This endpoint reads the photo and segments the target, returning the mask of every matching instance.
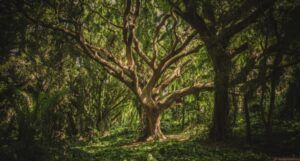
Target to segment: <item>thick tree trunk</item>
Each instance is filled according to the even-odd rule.
[[[147,107],[143,109],[144,114],[143,119],[143,126],[142,133],[138,141],[144,141],[157,140],[161,140],[165,139],[165,137],[161,130],[160,125],[160,114],[161,114],[159,110],[155,108],[149,108]]]
[[[216,141],[220,141],[224,140],[227,132],[229,107],[229,98],[228,94],[229,84],[230,62],[229,57],[228,59],[225,55],[224,57],[220,57],[215,59],[214,62],[215,75],[214,80],[215,89],[214,90],[214,110],[212,127],[210,131],[210,137],[211,139]]]
[[[138,113],[140,124],[139,128],[143,128],[144,126],[144,118],[145,114],[144,114],[142,105],[137,101],[139,100],[136,100],[135,103],[136,108]]]

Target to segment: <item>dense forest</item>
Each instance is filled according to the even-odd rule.
[[[60,0],[2,0],[0,6],[0,161],[89,161],[94,160],[105,161],[155,161],[166,160],[237,161],[300,160],[300,1],[293,0]]]

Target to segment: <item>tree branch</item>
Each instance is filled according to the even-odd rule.
[[[145,54],[141,48],[140,44],[141,44],[138,39],[137,39],[135,35],[134,34],[133,41],[134,45],[134,49],[138,55],[142,58],[142,60],[146,62],[147,65],[153,69],[154,69],[153,64],[151,64],[151,61],[149,57]]]
[[[169,85],[178,78],[184,73],[184,70],[183,70],[185,66],[189,64],[191,61],[191,59],[188,60],[178,65],[175,69],[170,72],[172,72],[171,74],[166,76],[165,79],[166,80],[161,80],[161,83],[157,85],[157,87],[155,89],[155,93],[160,93]]]
[[[262,1],[260,0],[245,0],[245,2],[239,7],[235,7],[232,11],[228,12],[220,17],[220,23],[224,25],[225,26],[232,22],[235,22],[248,14],[251,9],[253,9],[253,7],[256,7],[261,4]]]
[[[153,52],[153,56],[151,60],[151,62],[155,68],[156,59],[157,55],[157,40],[159,33],[161,29],[165,24],[168,18],[172,17],[171,16],[170,14],[166,14],[162,16],[160,21],[156,27],[152,41]]]
[[[232,36],[241,31],[251,24],[252,23],[262,14],[273,5],[274,1],[275,0],[265,0],[261,3],[258,4],[260,4],[255,11],[250,14],[250,15],[239,22],[230,26],[230,27],[224,29],[221,33],[219,37],[220,40],[229,40]]]
[[[105,21],[109,24],[119,29],[123,29],[123,26],[119,25],[114,23],[109,20],[99,12],[95,10],[93,10],[87,3],[87,5],[89,8],[91,12],[96,14]]]
[[[232,51],[231,50],[228,54],[231,59],[233,58],[242,52],[248,49],[249,47],[248,43],[247,42],[241,45],[237,48]]]
[[[202,91],[208,91],[213,90],[214,86],[213,87],[213,83],[197,83],[192,86],[180,89],[175,91],[170,94],[169,94],[162,99],[160,101],[161,107],[161,111],[162,111],[168,108],[176,101],[185,96],[196,93]]]

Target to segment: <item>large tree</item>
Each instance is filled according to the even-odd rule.
[[[161,131],[160,124],[160,116],[162,112],[169,108],[183,97],[201,91],[213,89],[213,83],[203,80],[195,79],[187,83],[184,87],[177,89],[168,88],[168,86],[181,77],[184,72],[192,63],[193,54],[198,52],[203,46],[197,39],[198,33],[194,31],[182,21],[179,20],[173,12],[169,10],[168,5],[162,2],[146,2],[142,4],[140,0],[126,0],[125,2],[115,1],[110,2],[100,1],[91,2],[87,1],[47,1],[39,3],[33,3],[29,1],[22,1],[16,4],[19,10],[24,16],[40,26],[45,27],[63,33],[71,38],[75,45],[81,49],[83,53],[99,63],[110,74],[125,84],[137,97],[141,105],[143,113],[143,131],[140,140],[162,139],[166,138]]]
[[[174,8],[176,13],[187,22],[199,33],[201,41],[204,42],[207,52],[207,54],[211,59],[214,71],[214,110],[212,127],[210,133],[211,138],[218,141],[224,139],[228,130],[229,98],[228,94],[230,85],[241,82],[242,78],[231,78],[235,81],[230,82],[230,76],[232,65],[232,60],[240,53],[248,48],[248,42],[240,43],[237,45],[233,45],[234,38],[252,24],[272,6],[275,0],[254,0],[232,1],[220,1],[206,0],[202,1],[188,0],[181,0],[177,1],[169,0],[169,2]],[[239,76],[243,75],[244,78],[246,76],[242,74],[236,74]],[[241,73],[245,72],[243,69]]]

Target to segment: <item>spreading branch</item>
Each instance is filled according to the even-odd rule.
[[[210,91],[214,89],[213,83],[197,83],[192,86],[180,89],[175,91],[170,94],[169,94],[163,98],[160,102],[162,108],[161,109],[162,111],[166,109],[171,106],[174,102],[179,100],[181,98],[187,95],[193,94],[197,93],[201,91]]]
[[[241,20],[237,23],[232,25],[231,26],[224,29],[223,30],[220,35],[220,40],[228,40],[237,33],[241,31],[251,24],[261,15],[268,9],[273,5],[274,1],[275,0],[264,0],[256,6],[257,8],[249,15],[245,18]]]

